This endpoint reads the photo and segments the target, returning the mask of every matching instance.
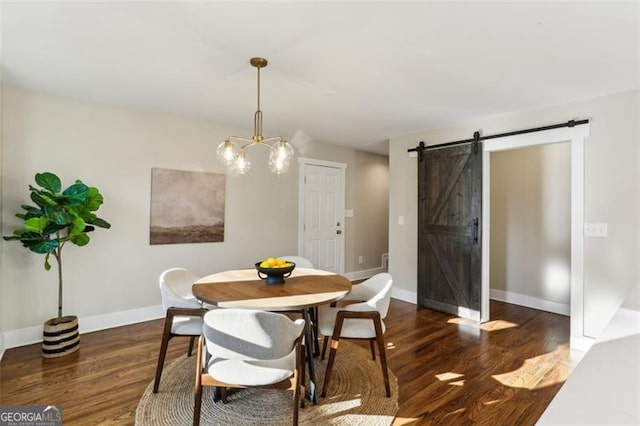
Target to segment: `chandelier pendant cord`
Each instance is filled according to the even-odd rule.
[[[254,135],[253,140],[258,143],[263,140],[262,133],[262,113],[260,109],[260,67],[257,67],[257,108],[256,112],[254,116]]]

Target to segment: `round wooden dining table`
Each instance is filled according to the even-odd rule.
[[[312,308],[339,300],[351,290],[351,282],[346,277],[330,272],[306,268],[296,268],[283,284],[266,285],[264,280],[258,278],[256,269],[231,270],[212,274],[204,277],[195,282],[192,287],[192,293],[200,301],[223,308],[233,308],[256,309],[271,311],[300,311],[305,319],[305,348],[310,381],[309,396],[313,403],[317,403],[315,373],[313,363],[313,351],[311,342],[318,343],[311,324],[315,320]]]
[[[343,276],[330,272],[306,268],[296,268],[284,284],[266,285],[264,281],[258,278],[256,269],[231,270],[212,274],[204,277],[195,282],[192,288],[193,295],[203,302],[222,307],[249,308],[273,311],[283,311],[298,310],[330,303],[343,297],[351,288],[351,282]]]

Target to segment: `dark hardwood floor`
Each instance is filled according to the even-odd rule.
[[[432,424],[531,425],[535,423],[573,368],[569,355],[569,318],[563,316],[498,302],[491,302],[492,322],[479,325],[393,299],[386,323],[385,339],[388,349],[389,366],[398,379],[400,408],[395,424]],[[141,395],[154,376],[163,320],[148,322],[81,335],[81,350],[62,359],[43,359],[40,355],[40,345],[33,345],[7,350],[0,364],[0,403],[13,405],[48,404],[62,404],[65,425],[133,424],[136,406]],[[186,351],[188,339],[173,339],[169,346],[166,365]]]

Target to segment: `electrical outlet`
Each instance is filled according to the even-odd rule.
[[[358,264],[363,264],[364,261],[364,257],[363,256],[359,256],[358,259]]]

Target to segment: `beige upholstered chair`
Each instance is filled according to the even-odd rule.
[[[191,286],[199,277],[188,270],[183,268],[172,268],[162,273],[159,280],[163,308],[166,312],[165,321],[154,383],[153,394],[158,392],[164,362],[169,341],[174,337],[179,336],[191,337],[187,356],[191,356],[194,340],[202,331],[202,315],[207,312],[191,293]]]
[[[293,424],[298,425],[298,409],[301,387],[304,380],[304,357],[300,342],[304,328],[304,320],[300,319],[293,321],[284,315],[272,312],[241,309],[215,309],[204,315],[203,333],[198,344],[194,402],[193,424],[198,426],[200,419],[202,392],[202,386],[212,386],[221,388],[223,400],[227,401],[225,388],[240,387],[260,387],[293,390]]]
[[[366,297],[365,301],[348,305],[343,307],[333,307],[319,308],[319,331],[324,337],[322,356],[324,360],[328,340],[331,335],[331,347],[321,396],[325,397],[340,338],[355,339],[365,339],[369,340],[372,357],[375,361],[375,353],[374,342],[377,342],[386,394],[389,398],[390,392],[385,346],[383,336],[385,326],[383,320],[386,316],[389,308],[393,279],[389,273],[380,273],[359,284],[354,286],[355,291],[350,292],[344,299],[349,300],[357,300],[361,297]]]

